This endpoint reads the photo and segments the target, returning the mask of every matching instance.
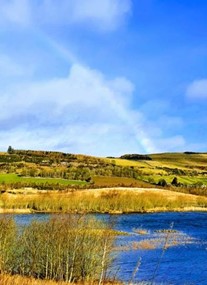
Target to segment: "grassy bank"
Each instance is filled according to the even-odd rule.
[[[49,280],[37,280],[39,279],[25,277],[18,275],[10,276],[12,275],[1,274],[0,277],[0,284],[3,285],[67,285],[71,284],[82,285],[98,285],[98,282],[80,282],[76,283],[72,282],[65,282]],[[105,285],[119,285],[122,283],[114,282],[104,282]]]
[[[197,210],[207,210],[207,198],[205,197],[190,195],[164,190],[123,190],[125,189],[118,190],[106,189],[104,190],[90,190],[76,191],[64,193],[48,193],[24,195],[25,194],[11,194],[5,193],[0,195],[0,203],[1,209],[24,210],[22,211],[32,210],[30,211],[53,212],[84,213],[88,213],[92,212],[97,213],[122,213],[145,212],[168,211]]]
[[[40,280],[33,278],[25,277],[18,275],[10,276],[12,275],[1,274],[0,277],[0,284],[3,285],[64,285],[73,284],[75,283],[61,282],[49,280]],[[84,283],[82,283],[77,284],[80,285]]]

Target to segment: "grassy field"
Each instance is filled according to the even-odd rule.
[[[87,183],[83,181],[71,180],[56,178],[46,178],[28,177],[21,177],[16,174],[0,174],[0,184],[9,184],[21,182],[26,183],[35,183],[40,185],[45,184],[52,184],[69,185],[86,185]]]
[[[207,153],[172,153],[150,154],[147,156],[148,160],[136,160],[116,158],[104,158],[51,152],[31,151],[17,151],[14,154],[0,153],[0,186],[1,190],[8,189],[15,189],[25,187],[29,187],[44,190],[64,190],[68,186],[72,188],[95,187],[144,187],[148,188],[153,187],[162,179],[166,180],[169,188],[175,176],[178,182],[175,186],[183,187],[190,185],[194,187],[203,187],[207,186]],[[196,194],[200,195],[201,191]],[[178,187],[175,190],[179,191]],[[63,177],[68,179],[61,179]]]
[[[122,186],[127,187],[150,187],[148,188],[153,187],[151,184],[143,181],[132,178],[122,177],[117,177],[99,176],[94,176],[93,179],[95,187],[118,187]]]
[[[177,177],[178,183],[183,184],[181,185],[207,186],[207,153],[197,153],[191,154],[187,153],[161,153],[159,154],[151,154],[149,155],[152,160],[146,160],[134,161],[116,158],[112,159],[116,165],[132,167],[139,169],[140,173],[140,177],[143,181],[153,183],[158,183],[160,179],[164,179],[170,185],[174,177]]]
[[[152,158],[152,160],[142,161],[143,160],[138,161],[134,161],[122,159],[118,159],[118,158],[113,159],[117,165],[126,166],[133,166],[138,167],[142,169],[149,170],[153,170],[153,172],[157,172],[157,169],[166,167],[169,168],[178,168],[187,170],[190,169],[200,170],[200,166],[201,167],[207,168],[207,153],[203,154],[198,153],[198,154],[173,153],[161,153],[159,154],[152,154],[148,155]],[[112,162],[112,159],[108,160]]]
[[[57,212],[80,213],[122,213],[145,212],[188,210],[207,210],[207,198],[165,190],[155,189],[146,189],[140,190],[139,188],[131,189],[130,188],[126,189],[122,188],[123,189],[99,189],[83,190],[68,192],[53,192],[34,194],[13,194],[5,193],[0,195],[0,204],[2,211],[9,209],[19,209],[44,212]]]
[[[151,177],[154,179],[155,183],[158,183],[160,179],[165,179],[167,183],[169,183],[170,184],[175,176],[177,177],[178,181],[178,183],[181,183],[187,185],[195,185],[199,183],[207,186],[207,175],[206,177],[198,176],[193,176],[195,177],[189,176],[185,176],[179,175],[181,176],[175,175],[165,175],[159,176],[161,175],[155,175],[155,174]],[[149,177],[147,176],[146,176],[143,178],[147,181]]]

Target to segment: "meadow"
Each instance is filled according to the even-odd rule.
[[[175,177],[177,177],[178,184],[179,183],[180,183],[185,186],[189,185],[190,187],[191,185],[198,186],[200,185],[207,186],[207,177],[199,176],[186,176],[180,175]],[[175,176],[176,175],[162,175],[162,176],[154,174],[154,175],[150,178],[154,180],[155,184],[157,184],[161,178],[165,180],[168,184],[171,184]],[[147,176],[144,176],[143,179],[147,181],[148,180],[150,180],[151,179]]]
[[[84,187],[88,188],[125,186],[126,187],[143,187],[148,188],[158,184],[161,179],[166,181],[165,186],[173,186],[177,190],[174,186],[189,187],[187,186],[203,187],[207,186],[207,153],[193,153],[189,152],[181,153],[167,153],[143,155],[124,155],[118,158],[114,157],[103,158],[84,155],[78,155],[56,152],[24,150],[17,150],[11,149],[6,153],[0,153],[0,187],[5,186],[12,188],[30,187],[35,188],[53,190],[51,189],[62,190],[71,187]],[[176,177],[179,185],[172,185],[172,181]]]
[[[2,212],[19,210],[33,212],[52,212],[75,213],[112,213],[116,214],[141,212],[174,211],[197,210],[201,210],[205,211],[207,208],[207,197],[190,195],[171,191],[155,189],[140,190],[120,189],[107,189],[103,190],[99,189],[92,189],[90,190],[85,190],[62,192],[53,192],[30,194],[6,193],[0,194],[0,204]]]
[[[93,212],[139,212],[182,209],[189,207],[200,207],[205,210],[206,205],[207,187],[207,154],[195,153],[171,153],[143,155],[125,155],[119,158],[104,158],[53,152],[16,150],[12,149],[7,153],[0,153],[0,191],[1,189],[0,204],[3,209],[21,209],[34,211]],[[145,188],[149,190],[145,192],[122,191],[110,190],[101,194],[97,194],[96,188],[118,188],[116,187],[132,188]],[[175,195],[173,199],[171,193],[162,191],[160,189],[167,189],[171,191],[197,195],[197,197],[190,195]],[[34,190],[49,192],[44,194],[32,192]],[[76,191],[79,189],[90,189],[87,191]],[[150,191],[151,188],[156,188],[156,191]]]
[[[30,177],[22,177],[18,175],[13,173],[7,174],[4,173],[3,175],[1,172],[0,177],[0,184],[7,185],[15,184],[19,183],[31,185],[30,184],[42,185],[53,184],[51,185],[57,184],[65,186],[73,186],[78,185],[82,186],[87,185],[87,182],[83,181],[75,180],[71,180],[58,178],[54,178]]]

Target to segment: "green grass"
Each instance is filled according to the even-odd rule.
[[[201,184],[207,185],[207,177],[195,176],[188,176],[170,175],[161,175],[163,176],[157,175],[152,175],[151,178],[153,178],[156,183],[158,183],[160,179],[165,179],[167,183],[171,183],[174,177],[177,177],[179,183],[190,185],[192,185],[198,183],[203,183]],[[146,176],[143,178],[147,181],[149,177],[147,176]]]
[[[116,165],[127,166],[132,166],[144,168],[149,169],[154,169],[157,167],[164,167],[175,168],[188,169],[193,167],[195,169],[200,166],[206,166],[207,164],[207,154],[199,154],[201,153],[195,154],[173,153],[162,153],[158,154],[149,154],[149,156],[153,159],[150,161],[142,161],[144,160],[136,161],[120,159],[112,159],[107,161],[115,161]]]
[[[36,153],[29,154],[31,155],[25,153],[21,158],[22,162],[15,162],[11,163],[15,156],[3,155],[12,158],[5,162],[2,162],[2,172],[0,175],[0,188],[4,184],[8,185],[14,183],[21,183],[32,187],[32,184],[36,184],[38,189],[39,187],[48,185],[48,189],[53,188],[58,190],[59,184],[61,190],[68,185],[74,185],[74,188],[80,186],[91,185],[83,181],[75,181],[58,178],[21,177],[16,174],[28,173],[22,170],[29,169],[28,174],[31,169],[37,170],[35,175],[41,175],[42,171],[46,173],[53,173],[57,170],[59,177],[63,176],[61,171],[67,174],[67,170],[71,174],[70,172],[72,168],[81,167],[89,169],[92,179],[94,183],[93,187],[114,187],[118,186],[137,187],[149,187],[156,183],[161,179],[165,179],[170,184],[175,176],[180,183],[190,185],[201,183],[207,186],[207,153],[185,154],[187,153],[171,153],[149,154],[152,160],[143,160],[137,161],[115,158],[99,158],[80,155],[76,155],[75,159],[67,161],[68,157],[55,153],[43,154],[39,153],[38,155],[49,160],[52,157],[60,156],[58,162],[46,166],[41,164],[41,162],[29,162],[36,159]],[[126,177],[115,177],[112,175],[123,176],[128,176],[125,172],[121,173],[111,171],[118,165],[117,169],[126,168],[132,168],[138,179]],[[62,165],[62,161],[70,164],[71,169],[66,166]],[[3,171],[8,171],[8,170],[14,174],[3,174]],[[73,175],[68,175],[67,177],[76,177]]]
[[[164,179],[170,184],[175,176],[177,178],[179,183],[190,185],[199,184],[207,185],[207,153],[185,154],[187,153],[160,153],[158,154],[148,154],[153,159],[150,161],[145,161],[141,160],[139,161],[135,161],[120,159],[113,159],[116,165],[132,167],[136,168],[141,172],[141,176],[144,181],[152,181],[153,179],[156,184],[160,179]],[[178,174],[172,174],[178,172],[180,171],[185,171],[185,175],[177,173]]]
[[[55,178],[46,178],[28,177],[22,177],[15,174],[0,174],[0,184],[6,183],[4,184],[10,184],[19,182],[26,183],[35,183],[39,185],[46,184],[58,184],[67,186],[68,185],[84,185],[88,184],[84,181],[69,180],[65,179]]]
[[[177,169],[188,170],[199,170],[199,167],[207,164],[207,156],[196,155],[192,156],[193,155],[187,155],[179,153],[176,153],[172,154],[154,154],[149,156],[153,158],[151,161],[136,161],[120,159],[113,159],[116,165],[122,166],[135,167],[142,171],[143,175],[167,175],[167,170],[166,172],[165,168],[172,169],[179,168]]]
[[[207,162],[207,155],[206,153],[204,154],[199,153],[195,154],[174,153],[162,153],[160,154],[154,154],[150,155],[151,158],[157,162],[162,162],[160,163],[165,164],[171,166],[176,166],[182,168],[182,167],[187,168],[191,167],[196,168],[197,166],[204,165],[206,166]]]

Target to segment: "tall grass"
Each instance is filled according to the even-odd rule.
[[[25,277],[18,275],[13,275],[13,276],[5,274],[1,274],[3,275],[0,275],[0,284],[3,285],[66,285],[70,284],[85,285],[98,285],[98,282],[94,281],[95,282],[80,282],[76,283],[72,282],[72,283],[61,281],[47,280],[43,280],[37,279],[30,277]],[[120,285],[123,283],[114,281],[115,282],[104,282],[105,285]]]
[[[39,280],[34,278],[28,277],[23,277],[19,275],[15,275],[13,276],[5,274],[1,274],[3,275],[0,275],[0,284],[3,285],[65,285],[69,284],[65,282],[60,282],[49,280]]]
[[[17,274],[23,276],[33,277],[39,279],[47,279],[59,281],[74,282],[93,282],[99,280],[105,280],[111,259],[110,254],[113,242],[114,234],[100,222],[94,219],[82,216],[66,215],[54,217],[47,221],[34,221],[20,230],[17,230],[15,223],[10,217],[5,217],[0,218],[0,256],[1,260],[0,267],[0,273],[9,274]]]
[[[14,195],[2,194],[0,197],[1,207],[7,209],[30,209],[35,211],[52,212],[80,213],[97,212],[105,213],[142,212],[157,210],[168,210],[181,209],[187,207],[200,207],[207,208],[207,198],[203,197],[183,195],[179,194],[172,197],[167,195],[168,193],[163,194],[163,193],[148,192],[142,193],[136,193],[132,191],[116,191],[118,190],[99,191],[99,194],[92,191],[82,191],[66,193],[51,193],[32,195]]]

